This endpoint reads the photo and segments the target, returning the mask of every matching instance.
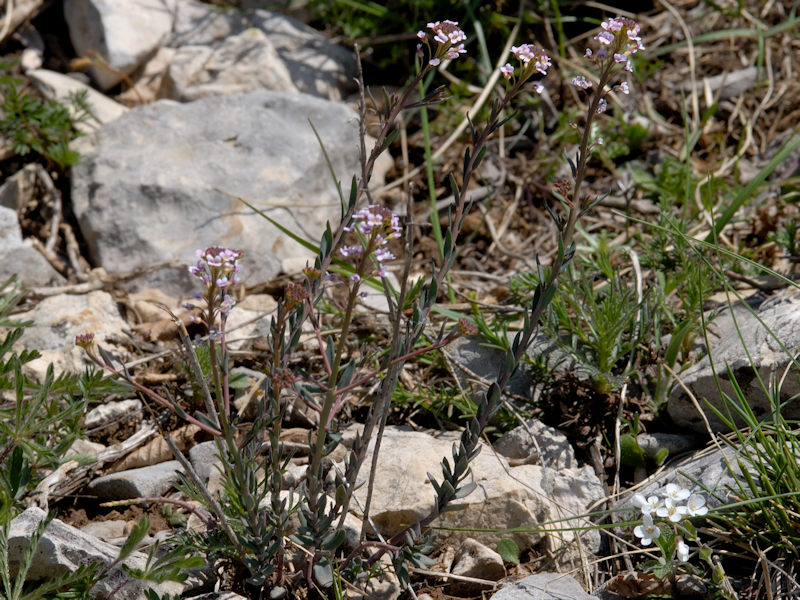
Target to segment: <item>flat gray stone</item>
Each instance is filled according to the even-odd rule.
[[[765,302],[755,314],[739,309],[735,310],[737,329],[732,319],[722,315],[711,323],[715,336],[709,338],[711,344],[708,354],[696,364],[680,374],[681,379],[695,397],[714,431],[725,432],[729,429],[718,416],[708,407],[707,403],[726,414],[726,410],[720,389],[731,398],[737,398],[726,365],[730,367],[747,401],[758,419],[768,418],[772,410],[769,399],[762,389],[759,381],[768,382],[774,377],[779,380],[788,367],[788,374],[780,391],[781,401],[785,402],[781,412],[786,419],[800,419],[800,381],[796,367],[790,366],[792,357],[800,351],[800,291],[788,290]],[[705,433],[706,427],[694,404],[680,387],[676,386],[668,401],[668,414],[678,426]]]
[[[358,134],[355,112],[343,105],[301,94],[261,91],[179,104],[165,100],[133,109],[97,132],[97,147],[72,172],[73,208],[93,260],[113,274],[176,258],[180,265],[138,279],[130,285],[138,289],[154,286],[174,295],[192,293],[200,283],[188,273],[187,266],[196,262],[195,250],[216,244],[244,250],[241,278],[249,284],[269,280],[278,273],[283,258],[307,253],[305,249],[230,194],[244,198],[284,226],[307,239],[318,240],[328,220],[337,223],[341,207],[322,152],[309,121],[318,129],[339,179],[347,189],[358,168]]]
[[[106,475],[93,480],[86,488],[89,493],[105,499],[118,500],[142,497],[154,497],[164,495],[178,480],[178,471],[184,471],[179,462],[173,460],[146,467],[137,468]]]
[[[564,527],[580,527],[586,524],[581,519],[568,520],[576,515],[584,514],[588,506],[605,496],[604,488],[590,467],[567,469],[552,469],[532,464],[511,467],[505,458],[494,453],[490,447],[482,444],[481,451],[470,465],[472,472],[467,480],[478,484],[472,493],[457,501],[459,509],[447,512],[432,524],[447,528],[482,529],[508,529],[518,527],[532,527],[546,521],[566,519]],[[441,481],[441,459],[447,456],[452,464],[453,439],[439,439],[428,433],[401,427],[386,427],[379,456],[370,513],[371,518],[383,535],[390,536],[427,516],[434,507],[435,493],[428,479],[428,472]],[[469,536],[488,546],[494,546],[502,538],[511,536],[522,550],[533,547],[545,538],[551,550],[567,563],[575,557],[580,541],[583,552],[596,552],[600,542],[599,533],[593,529],[579,534],[574,531],[552,532],[515,532],[508,535],[439,530],[437,536],[459,540]],[[365,501],[366,485],[372,458],[370,449],[359,474],[355,495],[362,507]],[[358,515],[358,509],[351,505],[351,509]]]
[[[213,441],[207,441],[194,445],[189,451],[189,460],[194,470],[203,482],[207,482],[211,476],[217,472],[217,466],[221,465],[218,453],[217,444]]]
[[[21,228],[18,219],[16,210],[0,205],[0,281],[4,281],[12,275],[17,275],[19,283],[23,286],[44,286],[64,282],[63,278],[32,245],[23,240]],[[13,198],[16,194],[15,189],[21,183],[10,178],[0,189],[0,197],[6,197]]]
[[[331,42],[325,35],[286,15],[261,9],[249,10],[223,11],[207,4],[190,0],[178,0],[174,30],[166,44],[187,59],[186,51],[207,55],[212,60],[229,66],[226,72],[202,68],[193,71],[195,80],[210,93],[215,86],[219,93],[226,89],[227,82],[235,82],[253,91],[265,85],[270,89],[296,90],[335,101],[342,100],[354,87],[353,79],[356,75],[355,60],[352,52]],[[182,76],[177,69],[170,67],[165,92],[181,89],[185,95],[194,84]],[[281,73],[267,74],[254,74],[258,64],[274,64],[273,54],[283,63],[273,69]],[[230,58],[238,54],[232,64]]]
[[[64,0],[64,14],[73,46],[78,56],[87,56],[93,51],[113,68],[90,67],[90,73],[101,89],[106,90],[120,82],[122,78],[118,71],[129,74],[151,57],[169,36],[174,20],[174,1],[164,0],[126,0],[122,2],[111,0]]]
[[[119,548],[64,523],[55,518],[47,527],[33,556],[33,561],[27,575],[26,581],[49,580],[75,570],[80,566],[95,562],[108,565],[118,557]],[[96,595],[105,597],[114,592],[116,597],[124,597],[133,600],[145,600],[145,590],[151,588],[161,593],[180,594],[184,587],[177,583],[151,584],[131,579],[118,565],[109,572],[109,576],[97,584],[93,590]],[[29,547],[32,534],[46,516],[43,510],[32,506],[11,521],[8,536],[8,557],[12,581],[16,576],[22,557]],[[133,568],[144,568],[147,560],[146,555],[135,551],[124,563]]]
[[[104,426],[113,422],[128,418],[132,418],[140,422],[143,417],[142,408],[142,402],[137,399],[128,399],[123,401],[109,402],[99,405],[88,411],[84,419],[85,426],[89,429],[93,429]]]
[[[566,436],[556,429],[548,426],[536,419],[530,419],[526,421],[527,427],[521,425],[507,432],[493,444],[496,451],[509,459],[542,465],[546,467],[558,469],[566,469],[577,468],[578,464],[575,453]]]
[[[538,573],[508,585],[491,596],[491,600],[597,600],[595,596],[588,594],[576,579],[568,575],[560,573]]]
[[[128,325],[122,318],[119,307],[113,297],[107,292],[98,290],[85,294],[62,294],[43,299],[31,310],[15,316],[21,320],[32,320],[34,325],[26,329],[18,345],[26,348],[38,350],[43,355],[25,366],[39,378],[43,377],[49,364],[53,364],[56,373],[66,372],[79,373],[88,365],[93,365],[82,348],[76,347],[75,336],[92,332],[95,337],[95,342],[111,353],[124,358],[125,349],[118,342],[127,338]]]

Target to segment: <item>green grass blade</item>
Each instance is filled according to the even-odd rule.
[[[788,140],[778,151],[764,168],[746,185],[734,197],[725,209],[720,217],[716,221],[712,230],[707,236],[705,242],[712,242],[733,217],[736,212],[750,199],[755,191],[778,166],[793,152],[800,146],[800,135],[795,131],[795,135]]]

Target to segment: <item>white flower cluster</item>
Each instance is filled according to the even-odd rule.
[[[632,500],[635,507],[641,511],[643,523],[634,528],[634,535],[640,539],[642,544],[646,546],[651,544],[653,540],[659,538],[663,533],[654,520],[655,516],[675,525],[686,517],[702,516],[708,512],[705,498],[702,494],[692,493],[676,484],[670,483],[663,489],[647,497],[641,494],[634,495]],[[684,562],[688,559],[689,548],[682,538],[676,538],[676,552],[679,560]]]

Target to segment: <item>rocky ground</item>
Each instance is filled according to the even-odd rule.
[[[57,373],[82,371],[90,363],[74,338],[91,330],[99,344],[127,365],[137,382],[182,395],[191,386],[180,366],[175,327],[164,306],[189,323],[184,303],[195,289],[187,269],[197,248],[218,245],[242,248],[244,281],[229,325],[231,354],[244,384],[237,391],[236,409],[244,416],[263,383],[264,337],[286,283],[297,277],[314,254],[252,210],[254,206],[282,227],[312,241],[341,213],[318,137],[343,183],[360,170],[354,52],[290,15],[262,9],[225,9],[195,0],[130,0],[123,2],[7,0],[10,18],[3,22],[0,54],[20,62],[8,69],[24,86],[55,100],[83,90],[90,110],[72,147],[82,160],[66,170],[47,151],[20,156],[9,135],[0,138],[0,276],[16,275],[26,292],[15,318],[32,322],[15,347],[39,350],[42,356],[26,364],[32,378],[44,378],[51,363]],[[413,571],[414,591],[402,590],[391,580],[364,592],[368,598],[557,598],[634,597],[649,590],[628,559],[604,558],[626,549],[579,515],[630,504],[632,492],[647,495],[671,482],[708,492],[712,508],[725,502],[735,477],[724,466],[727,449],[706,444],[726,427],[709,409],[699,412],[695,397],[721,407],[712,365],[730,365],[758,417],[770,411],[757,379],[796,370],[790,359],[800,348],[800,293],[785,285],[742,274],[736,284],[756,311],[720,303],[708,339],[697,336],[680,378],[658,412],[642,379],[625,389],[598,390],[584,366],[544,335],[530,348],[531,365],[550,364],[548,378],[529,365],[508,384],[506,420],[494,426],[472,468],[478,489],[436,525],[435,566]],[[798,45],[794,14],[779,2],[754,3],[743,17],[709,9],[709,3],[687,1],[657,6],[639,15],[654,67],[636,83],[637,93],[617,99],[620,112],[636,108],[649,133],[635,155],[650,164],[680,153],[686,122],[700,131],[693,172],[719,171],[745,186],[796,133]],[[49,475],[10,527],[9,552],[20,550],[48,508],[57,514],[46,535],[50,542],[29,574],[31,580],[96,559],[108,564],[142,513],[151,518],[150,543],[193,523],[184,510],[166,512],[158,502],[106,508],[102,502],[179,495],[174,488],[180,470],[153,419],[168,429],[212,490],[220,490],[212,441],[200,429],[156,410],[134,395],[116,393],[85,413],[85,440],[76,442],[63,466]],[[453,296],[441,303],[469,315],[471,301],[493,313],[509,298],[509,277],[532,268],[535,252],[545,261],[553,255],[555,238],[545,208],[551,183],[567,171],[537,171],[546,142],[528,136],[512,153],[493,145],[475,188],[476,216],[465,225],[466,245],[453,271]],[[437,472],[458,436],[458,409],[432,407],[434,400],[398,405],[390,420],[377,466],[370,518],[382,535],[390,536],[429,512],[433,496],[426,473]],[[403,385],[419,396],[444,385],[468,394],[487,385],[503,357],[476,335],[446,346],[437,365],[417,363],[403,374]],[[635,219],[655,220],[663,208],[634,183],[624,163],[611,160],[592,165],[592,191],[611,191],[590,218],[587,230],[604,229],[621,242],[631,238],[622,209]],[[398,209],[406,202],[401,182],[417,184],[413,220],[425,221],[427,208],[419,123],[410,123],[406,148],[396,142],[378,164],[372,179],[374,200]],[[778,223],[797,218],[796,204],[771,202],[765,186],[724,233],[726,248],[752,248],[752,258],[791,275],[790,265],[767,239]],[[539,110],[522,112],[538,129],[553,131],[571,91],[554,78]],[[637,443],[648,460],[636,467],[618,464],[613,433],[635,414],[642,417]],[[301,449],[318,416],[299,404],[287,409],[283,441]],[[365,298],[358,333],[379,343],[386,338],[383,298]],[[769,177],[774,187],[795,186],[799,156],[794,152]],[[789,376],[781,391],[787,419],[799,417],[797,376]],[[761,40],[710,34],[742,27],[751,18],[768,29]],[[163,584],[160,592],[205,594],[214,584],[197,575],[187,585]],[[346,438],[358,427],[367,399],[348,407],[338,427]],[[288,487],[301,483],[307,459],[299,450],[285,474]],[[357,501],[345,526],[349,547],[356,545],[362,517]],[[496,551],[500,539],[513,538],[523,560],[515,566]],[[464,139],[443,148],[442,173],[462,158]],[[415,261],[424,266],[436,249],[423,231]],[[662,449],[681,460],[657,470],[653,461]],[[564,78],[579,58],[573,51],[557,61]],[[704,594],[691,577],[672,595]],[[567,530],[535,529],[537,524],[561,519]],[[103,584],[109,594],[125,576],[121,570]],[[436,180],[441,206],[446,207],[447,181]],[[443,143],[450,131],[441,125],[433,136]],[[703,119],[700,111],[717,104],[716,116]],[[736,169],[719,158],[737,154]],[[143,590],[125,587],[131,597],[143,597]],[[732,393],[730,380],[723,377],[721,391]],[[478,532],[528,527],[511,533]],[[642,373],[659,361],[639,364]]]

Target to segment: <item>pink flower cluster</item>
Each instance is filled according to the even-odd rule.
[[[366,247],[371,254],[378,266],[378,274],[381,278],[386,276],[386,271],[382,263],[395,259],[394,255],[387,247],[389,240],[400,238],[402,231],[398,216],[387,208],[379,205],[370,205],[359,210],[353,219],[353,225],[344,229],[349,233],[356,232],[362,240],[362,245],[343,245],[339,250],[340,255],[346,258],[357,258],[362,256]]]
[[[511,51],[520,63],[520,80],[526,80],[535,73],[543,75],[547,75],[547,70],[552,64],[551,59],[543,49],[539,48],[532,44],[523,44],[519,46],[512,46]],[[515,69],[509,62],[499,68],[504,77],[508,80],[514,77]],[[536,93],[542,93],[544,89],[541,83],[537,82],[533,86]]]
[[[615,62],[620,63],[625,63],[625,70],[631,71],[630,56],[645,49],[640,35],[640,26],[634,21],[625,17],[617,17],[601,23],[602,31],[593,38],[601,44],[601,48],[594,55],[591,49],[586,50],[585,57],[595,60],[604,60],[611,53]],[[603,46],[609,46],[606,50]]]
[[[205,249],[195,251],[198,258],[196,265],[189,267],[190,273],[201,279],[208,288],[215,284],[222,291],[240,282],[237,274],[240,270],[239,259],[244,255],[241,251],[217,246],[213,246]]]
[[[466,54],[466,50],[463,43],[467,38],[465,33],[459,28],[458,23],[450,20],[429,22],[426,27],[431,30],[433,34],[433,38],[438,44],[437,50],[433,54],[429,62],[430,66],[438,66],[443,58],[454,60],[462,54]],[[428,44],[428,34],[423,30],[417,31],[417,37],[424,43]],[[421,45],[419,45],[417,50],[421,51]]]
[[[515,56],[523,65],[527,65],[532,62],[535,70],[543,75],[547,75],[547,68],[552,65],[551,60],[544,50],[537,47],[531,44],[524,44],[520,46],[512,46],[511,51]]]

